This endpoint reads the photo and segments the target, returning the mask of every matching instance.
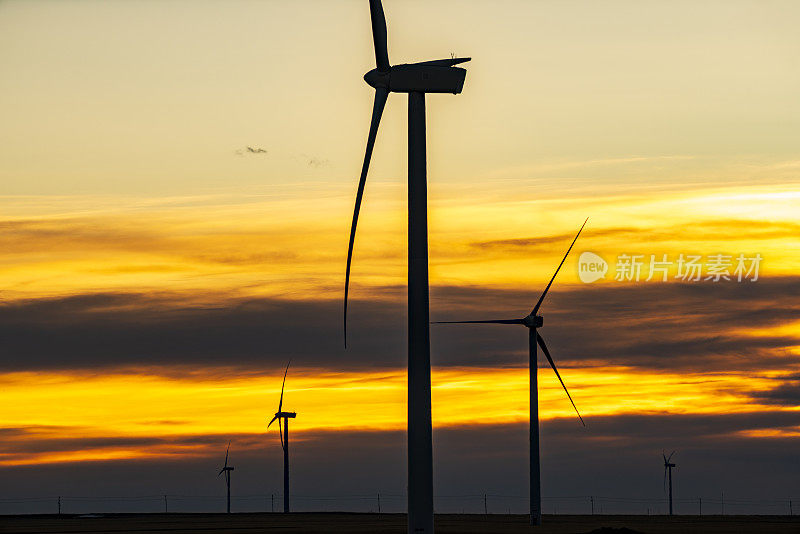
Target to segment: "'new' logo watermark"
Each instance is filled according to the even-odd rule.
[[[579,258],[578,265],[578,275],[580,280],[585,283],[591,283],[605,277],[609,267],[608,263],[600,256],[592,252],[582,252]]]

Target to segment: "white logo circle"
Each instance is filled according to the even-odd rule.
[[[600,256],[592,252],[585,251],[581,254],[578,260],[578,275],[580,280],[584,283],[591,283],[605,277],[608,270],[608,263]]]

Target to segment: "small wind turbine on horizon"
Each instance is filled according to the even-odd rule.
[[[676,464],[671,462],[672,457],[676,451],[674,451],[667,457],[662,449],[662,455],[664,462],[664,484],[666,487],[667,477],[669,481],[669,515],[673,515],[673,497],[672,474],[672,469],[676,467]]]
[[[386,21],[381,0],[369,0],[373,42],[377,67],[365,74],[364,79],[375,91],[371,121],[363,164],[357,190],[348,248],[344,294],[344,340],[347,347],[347,313],[350,273],[357,223],[370,162],[382,114],[390,92],[408,93],[408,366],[408,533],[413,534],[432,534],[434,530],[433,503],[433,476],[430,365],[427,219],[426,122],[425,97],[427,93],[446,93],[459,94],[462,90],[467,71],[455,65],[469,61],[469,58],[451,58],[408,64],[391,65],[388,54]]]
[[[283,464],[284,468],[284,513],[290,513],[289,488],[289,443],[288,420],[291,418],[296,418],[296,412],[283,412],[282,407],[286,377],[288,373],[290,362],[287,364],[282,384],[278,410],[270,421],[267,428],[269,428],[273,422],[278,421],[279,425],[279,430],[284,460]]]
[[[440,321],[433,324],[500,324],[521,325],[527,327],[529,334],[530,420],[529,424],[530,444],[530,471],[529,475],[530,491],[530,525],[541,525],[541,499],[540,476],[539,439],[537,368],[537,344],[541,349],[561,384],[581,422],[585,426],[584,422],[571,396],[564,383],[545,343],[541,335],[537,333],[537,328],[543,326],[543,318],[538,312],[552,284],[589,218],[584,222],[533,309],[528,315],[522,318],[515,319],[464,321]]]
[[[222,475],[224,472],[225,476],[227,489],[227,513],[231,513],[230,498],[231,494],[230,491],[230,485],[231,473],[234,469],[234,467],[228,465],[229,452],[230,446],[230,440],[226,449],[225,462],[223,468],[219,471],[218,476]]]

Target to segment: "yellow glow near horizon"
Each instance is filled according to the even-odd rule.
[[[7,218],[0,240],[4,252],[0,261],[0,284],[7,300],[103,291],[190,293],[200,298],[206,293],[228,294],[222,298],[277,295],[300,299],[323,292],[340,293],[351,199],[337,196],[321,208],[306,212],[303,200],[255,201],[242,197],[192,208],[143,208],[135,202],[113,214],[81,214],[69,211],[72,206],[82,206],[85,199],[62,200],[61,213]],[[661,255],[730,253],[762,254],[761,276],[793,274],[800,257],[800,249],[791,245],[797,232],[795,215],[800,203],[790,185],[696,190],[691,193],[663,192],[655,198],[645,194],[603,197],[579,197],[533,201],[508,199],[486,202],[477,197],[431,203],[431,283],[511,287],[531,285],[546,280],[579,224],[589,214],[590,220],[575,252],[591,249],[611,261],[620,253]],[[352,282],[356,299],[369,287],[405,284],[404,206],[383,194],[365,212],[356,245]],[[562,273],[561,283],[576,282],[575,269],[568,266]],[[0,201],[14,211],[14,198]]]
[[[200,372],[181,378],[179,369],[167,374],[135,372],[98,375],[77,373],[13,373],[0,375],[6,406],[0,418],[0,427],[30,429],[25,440],[112,438],[162,438],[166,441],[150,445],[112,445],[39,452],[7,453],[0,458],[0,465],[168,456],[175,454],[204,454],[203,445],[180,443],[180,438],[201,435],[263,435],[279,396],[280,376],[245,375],[223,380],[218,369],[207,376]],[[740,373],[698,373],[691,375],[649,372],[620,367],[564,368],[561,373],[584,417],[626,414],[706,414],[746,412],[777,408],[755,404],[748,394],[769,387],[777,372],[759,377]],[[309,369],[293,369],[287,384],[283,408],[299,413],[291,426],[301,440],[305,431],[403,430],[406,424],[406,377],[403,371],[340,373]],[[519,423],[528,421],[528,374],[526,369],[455,368],[434,370],[432,377],[433,422],[435,427]],[[539,370],[540,419],[573,418],[575,413],[550,369]],[[342,418],[340,414],[358,412],[359,418]]]

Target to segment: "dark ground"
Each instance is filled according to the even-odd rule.
[[[61,515],[0,516],[0,532],[9,534],[102,533],[124,534],[128,533],[203,534],[278,532],[291,534],[336,532],[345,533],[406,534],[405,515],[395,514],[298,513],[285,516],[280,514],[104,514],[95,516]],[[544,526],[534,529],[528,525],[526,515],[436,515],[436,531],[443,534],[470,533],[493,534],[538,532],[544,534],[583,534],[595,531],[599,534],[634,534],[686,533],[735,534],[800,533],[800,516],[675,516],[671,518],[663,516],[614,516],[610,515],[580,516],[544,516]]]

